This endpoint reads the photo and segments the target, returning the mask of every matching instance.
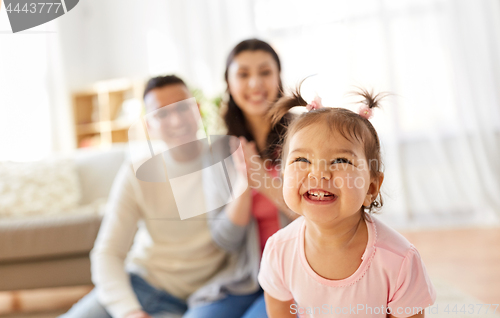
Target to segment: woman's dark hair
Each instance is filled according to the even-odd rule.
[[[181,84],[187,87],[187,86],[183,80],[175,75],[167,75],[165,76],[159,76],[151,78],[147,83],[144,90],[143,97],[143,98],[152,90],[156,88],[160,88],[166,86],[176,84]]]
[[[248,39],[237,44],[229,54],[226,61],[225,80],[227,84],[227,90],[228,98],[225,111],[222,116],[228,131],[228,135],[245,137],[249,141],[253,141],[254,137],[248,127],[243,113],[240,107],[237,105],[229,91],[228,76],[228,70],[235,57],[239,54],[245,51],[263,51],[271,54],[277,65],[279,73],[281,73],[281,65],[280,60],[275,50],[267,43],[258,39]],[[287,116],[282,118],[279,124],[272,126],[267,138],[265,149],[259,149],[261,156],[265,158],[274,160],[278,158],[279,142],[289,117]],[[277,99],[281,98],[283,94],[282,84],[280,75],[278,93]]]
[[[380,142],[376,130],[368,119],[352,111],[345,108],[338,108],[325,107],[303,113],[292,120],[286,128],[282,142],[281,160],[284,166],[286,163],[290,138],[299,131],[311,125],[316,125],[322,123],[326,124],[330,132],[337,132],[349,141],[362,143],[367,163],[371,178],[376,178],[380,176],[382,172],[382,163]],[[296,91],[289,96],[285,96],[276,102],[270,113],[273,124],[280,122],[283,117],[287,115],[289,110],[297,106],[306,106],[307,102],[301,97],[300,84]],[[365,104],[369,109],[378,108],[380,99],[389,94],[384,93],[374,94],[360,87],[359,91],[351,94],[361,97],[360,103]],[[371,213],[379,209],[384,204],[380,193],[369,206],[363,206],[364,212]]]

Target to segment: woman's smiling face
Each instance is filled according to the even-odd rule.
[[[349,141],[336,131],[333,135],[325,124],[315,124],[303,128],[293,135],[289,141],[284,173],[284,198],[287,205],[295,212],[318,224],[332,224],[360,212],[362,205],[368,206],[376,197],[374,190],[378,193],[379,186],[373,187],[362,143]]]
[[[278,66],[270,53],[262,50],[255,51],[244,51],[235,56],[228,69],[228,82],[229,90],[234,100],[246,116],[263,116],[278,96],[280,78]]]

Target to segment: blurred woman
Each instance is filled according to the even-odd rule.
[[[238,302],[239,313],[232,312],[223,316],[228,317],[261,318],[267,317],[262,290],[258,284],[257,277],[262,252],[268,238],[291,221],[294,215],[284,204],[279,176],[278,147],[283,128],[289,118],[285,118],[277,125],[272,127],[268,112],[278,98],[282,96],[282,85],[280,76],[281,66],[278,55],[268,43],[256,39],[244,40],[234,47],[227,59],[225,75],[228,96],[223,117],[228,130],[228,135],[239,137],[243,149],[248,181],[248,187],[244,184],[233,192],[243,193],[220,211],[215,212],[211,222],[212,235],[216,243],[222,248],[232,253],[235,261],[227,270],[227,278],[223,285],[228,305]],[[211,310],[217,309],[212,305],[207,305],[202,312],[209,317]],[[244,297],[246,308],[240,303]]]

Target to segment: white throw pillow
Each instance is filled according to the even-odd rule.
[[[0,162],[0,217],[14,217],[32,215],[38,215],[55,214],[63,212],[70,212],[73,208],[77,207],[80,200],[81,194],[77,171],[73,160],[67,159],[53,159],[43,161],[26,163]]]

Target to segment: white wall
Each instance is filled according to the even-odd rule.
[[[142,6],[140,1],[108,0],[104,1],[94,0],[81,1],[72,11],[58,19],[60,29],[61,45],[65,71],[69,89],[72,90],[79,89],[95,81],[119,77],[143,77],[147,75],[147,54],[146,39],[142,36],[144,24],[142,20]]]
[[[68,86],[71,90],[79,89],[95,81],[120,77],[131,77],[146,78],[152,75],[175,73],[183,77],[194,87],[201,88],[209,95],[220,93],[224,89],[223,78],[226,57],[230,49],[239,41],[256,35],[253,16],[253,0],[232,1],[228,0],[217,0],[213,1],[197,0],[180,1],[176,0],[147,1],[131,0],[86,0],[80,2],[72,11],[58,19],[60,30],[66,75]]]

